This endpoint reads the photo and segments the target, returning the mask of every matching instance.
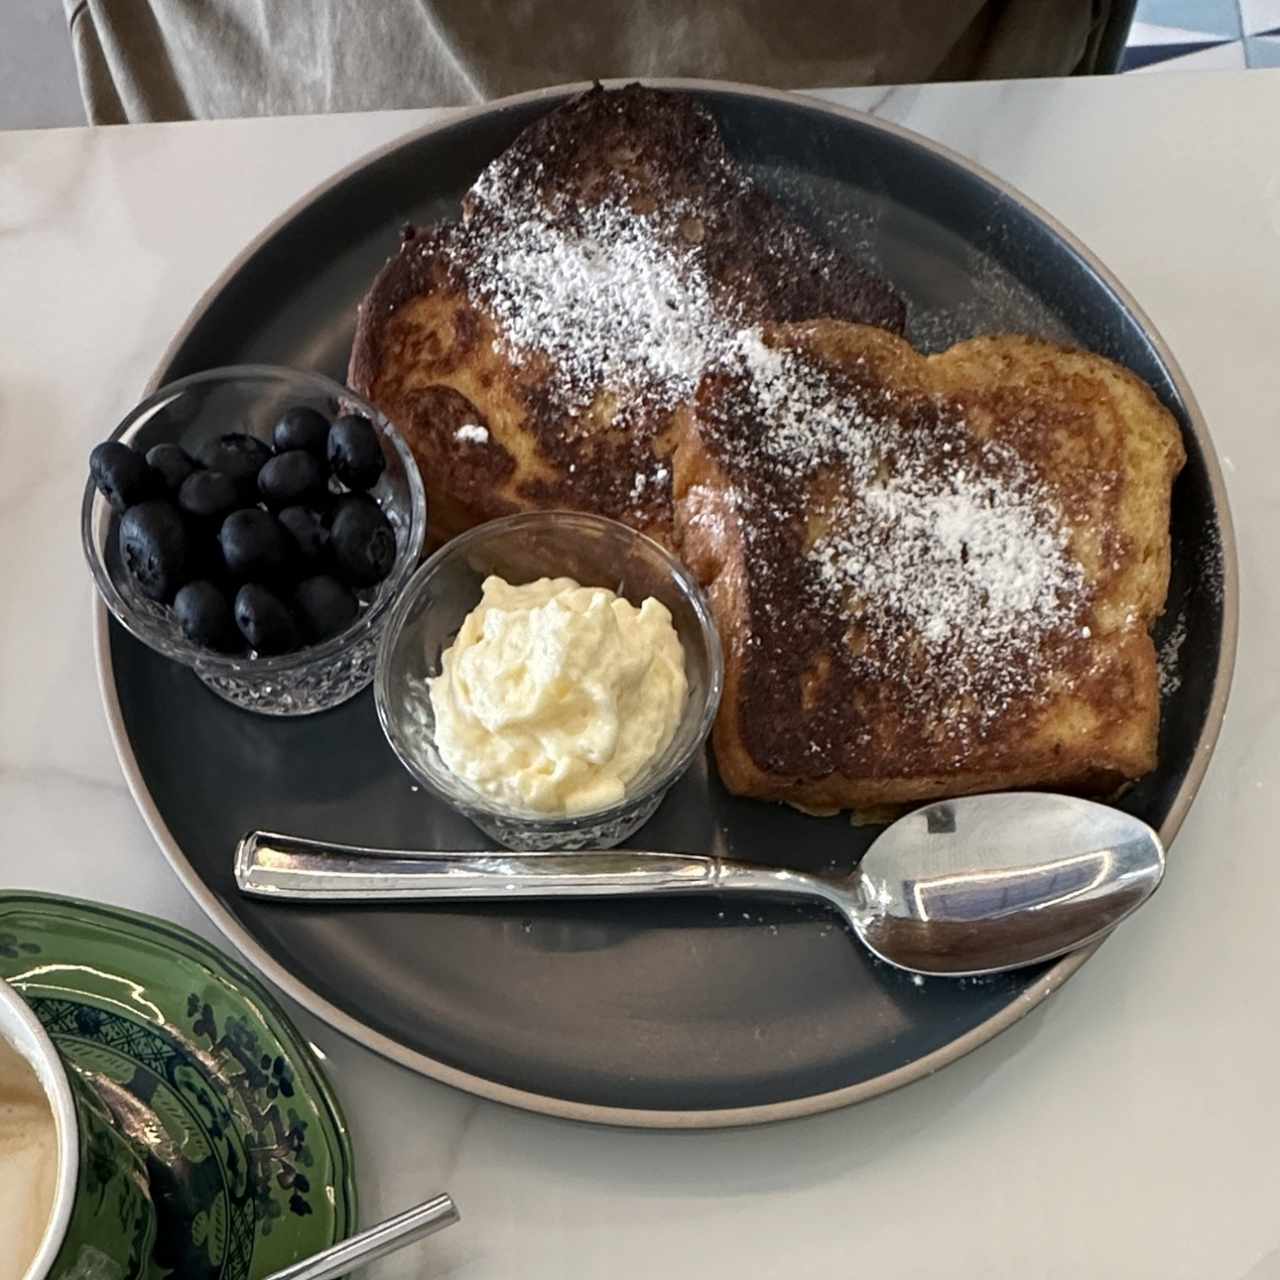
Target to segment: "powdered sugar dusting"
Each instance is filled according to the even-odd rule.
[[[1204,589],[1215,603],[1221,603],[1224,598],[1224,554],[1219,530],[1216,524],[1206,531],[1198,558],[1199,577]]]
[[[1017,487],[959,469],[949,478],[946,491],[938,492],[936,482],[908,473],[864,492],[838,530],[816,541],[811,553],[824,583],[833,594],[890,599],[928,648],[939,648],[961,642],[973,628],[1012,647],[1026,646],[1046,630],[1065,623],[1073,611],[1073,597],[1083,588],[1083,571],[1067,552],[1065,531],[1055,526],[1048,503],[1032,484]]]
[[[1179,690],[1182,682],[1180,658],[1187,636],[1187,625],[1185,612],[1180,611],[1160,646],[1157,654],[1160,692],[1162,698],[1170,696]]]
[[[747,466],[775,513],[807,525],[805,552],[815,606],[833,611],[858,633],[858,660],[867,676],[878,670],[931,696],[943,719],[981,726],[1039,685],[1043,641],[1053,633],[1085,636],[1086,574],[1070,552],[1068,526],[1051,493],[1010,445],[974,435],[959,410],[920,393],[886,392],[875,377],[837,381],[821,363],[796,349],[774,349],[757,330],[737,333],[729,360],[738,377],[732,421],[752,421],[754,435],[743,444],[757,460]]]
[[[680,236],[681,208],[638,214],[620,199],[576,207],[571,216],[538,200],[497,202],[492,175],[478,190],[495,203],[484,220],[483,247],[469,270],[470,281],[496,318],[504,347],[517,361],[538,353],[551,357],[551,388],[570,414],[586,411],[603,387],[622,396],[624,417],[632,399],[667,408],[690,396],[705,370],[716,363],[733,333],[729,300],[716,298],[704,267],[702,246]]]
[[[862,473],[874,459],[878,443],[863,405],[844,394],[819,366],[792,351],[767,345],[757,327],[736,332],[729,358],[747,373],[753,410],[767,427],[758,442],[775,468],[790,479],[803,480],[822,464],[839,462]]]
[[[632,503],[638,503],[642,501],[647,490],[653,488],[659,488],[668,482],[670,475],[669,468],[664,464],[659,464],[649,471],[637,471],[634,475],[628,497]]]

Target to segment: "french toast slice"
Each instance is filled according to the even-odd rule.
[[[720,775],[731,791],[825,813],[848,808],[863,812],[985,790],[1044,787],[1105,796],[1155,767],[1159,714],[1158,665],[1149,627],[1163,609],[1170,571],[1170,488],[1185,456],[1177,423],[1142,380],[1102,357],[1022,337],[979,337],[927,358],[880,328],[820,320],[744,332],[735,363],[704,378],[693,401],[679,411],[674,465],[676,532],[686,561],[707,587],[726,652],[725,692],[712,737]]]
[[[710,112],[689,95],[632,85],[615,91],[595,87],[537,121],[483,171],[464,200],[464,222],[409,231],[361,304],[349,369],[349,385],[379,406],[404,433],[420,465],[428,493],[432,538],[438,541],[489,518],[525,509],[566,508],[614,515],[672,545],[670,466],[672,412],[723,354],[742,325],[829,316],[903,330],[905,305],[888,285],[828,247],[765,194],[730,156]]]

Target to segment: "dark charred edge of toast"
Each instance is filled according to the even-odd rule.
[[[448,245],[459,230],[457,224],[445,223],[428,228],[402,227],[400,248],[384,263],[358,307],[357,320],[348,367],[348,384],[359,394],[368,396],[376,382],[383,355],[382,338],[383,326],[389,316],[432,284],[438,285],[448,279]],[[426,252],[408,252],[425,244]]]
[[[640,178],[640,190],[660,203],[697,202],[708,225],[704,243],[709,275],[742,291],[750,319],[797,320],[825,316],[883,327],[900,334],[906,330],[906,303],[885,281],[835,250],[756,185],[727,149],[712,111],[689,94],[632,84],[612,91],[596,85],[529,125],[495,163],[507,180],[546,199],[561,200],[567,191],[580,200],[633,196],[627,177]],[[464,203],[468,218],[484,220],[484,208],[471,195]]]
[[[722,711],[713,739],[718,773],[725,787],[733,794],[790,805],[818,817],[852,810],[858,823],[888,823],[913,806],[938,799],[1003,790],[1050,791],[1109,801],[1117,799],[1155,765],[1154,749],[1149,761],[1092,758],[1083,762],[1042,758],[970,770],[940,770],[895,776],[851,776],[835,771],[812,775],[775,773],[745,750],[740,724],[730,727]]]
[[[989,761],[977,767],[923,769],[914,773],[894,760],[898,773],[846,774],[837,769],[815,773],[783,773],[756,758],[743,725],[754,713],[749,689],[754,678],[748,661],[738,675],[738,684],[748,688],[735,705],[723,706],[714,728],[713,743],[719,776],[730,793],[787,804],[819,815],[847,810],[867,813],[875,808],[888,814],[868,821],[890,821],[904,808],[942,798],[1001,790],[1047,790],[1114,801],[1156,764],[1154,735],[1159,716],[1152,717],[1150,749],[1143,760],[1124,752],[1097,750],[1085,759],[1044,751],[1031,756],[1018,747],[1012,760]]]
[[[711,111],[691,96],[677,91],[649,89],[637,82],[609,90],[598,83],[531,122],[487,169],[497,169],[507,181],[519,183],[551,201],[570,191],[578,201],[616,194],[619,175],[642,173],[658,194],[669,201],[685,198],[696,192],[718,189],[729,178],[739,185],[743,176],[730,156]],[[472,190],[463,200],[465,218],[483,216],[483,204]]]

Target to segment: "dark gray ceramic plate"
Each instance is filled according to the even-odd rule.
[[[761,1122],[865,1099],[932,1072],[1006,1028],[1080,967],[1084,954],[997,980],[916,983],[872,961],[848,935],[816,911],[703,900],[400,909],[299,908],[240,900],[231,881],[235,838],[251,826],[389,847],[482,847],[470,824],[412,787],[382,739],[368,694],[330,714],[289,722],[237,712],[98,614],[103,696],[131,787],[165,853],[208,913],[270,978],[331,1024],[393,1059],[482,1095],[563,1116],[623,1124],[682,1126]],[[710,104],[733,150],[799,215],[872,262],[908,296],[915,341],[932,348],[978,332],[1013,330],[1072,340],[1121,361],[1151,383],[1182,424],[1190,460],[1174,492],[1174,579],[1161,641],[1168,675],[1159,768],[1123,801],[1171,840],[1196,792],[1221,722],[1234,654],[1236,574],[1229,518],[1214,450],[1180,370],[1127,294],[1067,232],[997,180],[921,139],[871,119],[782,94],[732,86],[682,84]],[[496,103],[410,137],[347,171],[287,214],[228,269],[174,343],[156,382],[229,362],[278,362],[343,376],[357,301],[405,223],[455,215],[463,188],[526,124],[565,96],[563,89]],[[708,767],[694,769],[639,837],[648,847],[706,851],[717,837],[733,856],[809,868],[851,865],[869,838],[842,819],[822,820],[727,796]]]

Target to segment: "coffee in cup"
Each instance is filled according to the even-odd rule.
[[[0,1242],[0,1280],[22,1280],[36,1256],[53,1214],[58,1170],[58,1142],[53,1107],[30,1063],[11,1045],[0,1038]]]

